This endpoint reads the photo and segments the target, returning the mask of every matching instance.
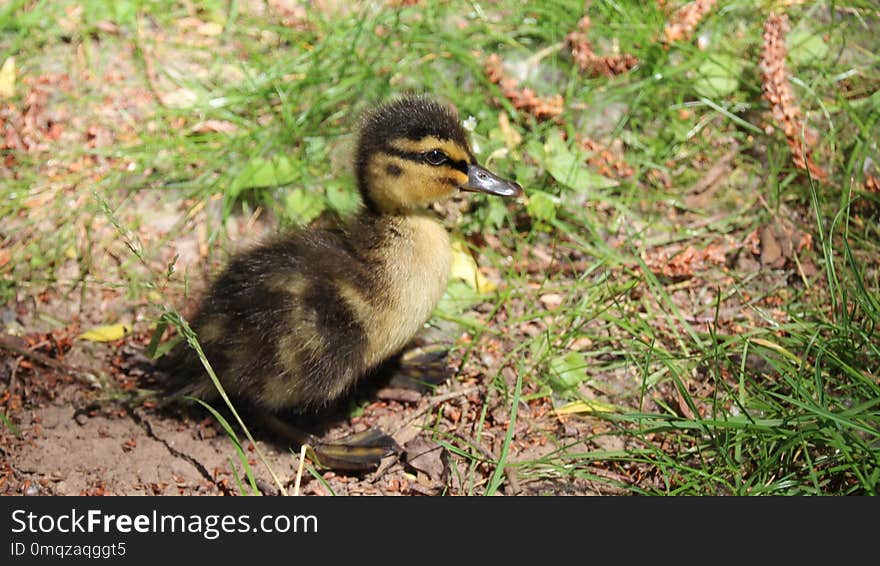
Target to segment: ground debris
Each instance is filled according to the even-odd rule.
[[[728,253],[739,247],[734,242],[727,241],[712,243],[701,248],[690,245],[684,246],[674,245],[654,250],[643,255],[643,259],[653,273],[678,281],[693,277],[710,269],[725,265]]]
[[[763,266],[772,269],[782,269],[788,262],[793,261],[798,254],[805,249],[810,250],[812,246],[812,236],[791,225],[774,222],[764,226],[759,230],[760,250],[760,261]]]
[[[632,177],[635,173],[634,169],[628,164],[623,156],[622,143],[619,139],[615,140],[611,147],[606,146],[598,142],[587,137],[580,139],[579,144],[582,150],[588,154],[587,162],[601,175],[620,179],[625,178]]]
[[[415,471],[425,474],[434,487],[444,485],[447,481],[449,473],[449,457],[445,448],[420,436],[409,442],[404,447],[407,465]]]
[[[800,108],[797,104],[791,86],[786,61],[787,48],[785,42],[785,37],[790,27],[786,15],[773,12],[765,21],[763,37],[764,42],[759,65],[762,75],[762,84],[763,96],[770,104],[774,120],[783,130],[791,152],[794,165],[799,169],[807,171],[814,177],[821,180],[826,178],[826,172],[812,160],[809,148],[817,143],[818,135],[813,131],[805,127]]]
[[[638,64],[638,60],[631,54],[598,55],[594,52],[592,44],[587,37],[587,33],[591,25],[591,19],[585,15],[578,22],[577,30],[570,32],[565,39],[565,44],[570,50],[574,61],[579,68],[588,75],[594,77],[600,76],[611,77],[627,72]]]
[[[516,79],[505,74],[503,68],[503,62],[500,56],[492,53],[485,61],[485,67],[489,80],[500,87],[502,93],[513,105],[517,109],[532,115],[539,120],[545,120],[557,117],[563,112],[564,101],[561,95],[557,94],[550,98],[541,98],[531,88],[520,88]]]
[[[664,29],[663,38],[666,43],[672,43],[689,38],[698,24],[713,7],[716,3],[716,0],[695,0],[683,6],[676,11],[667,23]]]

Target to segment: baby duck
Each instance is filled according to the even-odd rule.
[[[456,111],[422,95],[394,100],[370,113],[362,123],[356,151],[355,173],[363,204],[361,211],[338,230],[306,229],[283,234],[234,258],[209,289],[191,322],[206,356],[228,394],[243,400],[273,428],[299,444],[308,443],[322,465],[343,469],[371,469],[397,444],[375,430],[327,444],[279,420],[276,415],[283,410],[317,408],[339,398],[364,376],[401,351],[427,321],[445,289],[452,259],[448,233],[427,206],[464,190],[508,197],[522,195],[522,188],[515,182],[503,180],[477,164]],[[180,393],[211,400],[219,396],[193,350],[184,343],[178,344],[162,361]]]

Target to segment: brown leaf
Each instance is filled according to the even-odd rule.
[[[119,26],[115,23],[111,21],[107,20],[101,20],[95,23],[95,27],[101,32],[114,35],[119,34],[120,30]]]
[[[202,134],[209,133],[234,133],[239,128],[234,124],[228,121],[211,119],[209,120],[201,121],[194,125],[190,130],[194,133]]]
[[[766,226],[760,231],[761,253],[761,262],[763,266],[777,269],[784,266],[786,259],[782,246],[772,226]]]
[[[432,480],[441,484],[445,482],[449,471],[448,454],[444,448],[422,437],[418,437],[405,445],[406,460],[408,465],[417,471],[423,472]]]
[[[548,293],[541,295],[539,299],[546,309],[551,310],[558,308],[563,303],[564,299],[563,295],[556,293]]]

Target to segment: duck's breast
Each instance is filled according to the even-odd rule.
[[[413,338],[428,319],[446,288],[451,260],[449,236],[441,224],[428,216],[412,215],[389,220],[385,239],[377,254],[381,275],[377,281],[376,296],[368,298],[358,296],[353,287],[345,292],[346,298],[359,314],[367,334],[366,361],[372,367],[399,351]]]

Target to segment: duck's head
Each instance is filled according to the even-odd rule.
[[[413,96],[396,100],[380,107],[366,117],[362,126],[357,150],[356,169],[358,185],[367,208],[376,212],[389,213],[411,210],[447,198],[460,190],[480,192],[501,196],[517,196],[523,193],[519,184],[500,178],[477,164],[458,116],[453,109],[424,96]]]

